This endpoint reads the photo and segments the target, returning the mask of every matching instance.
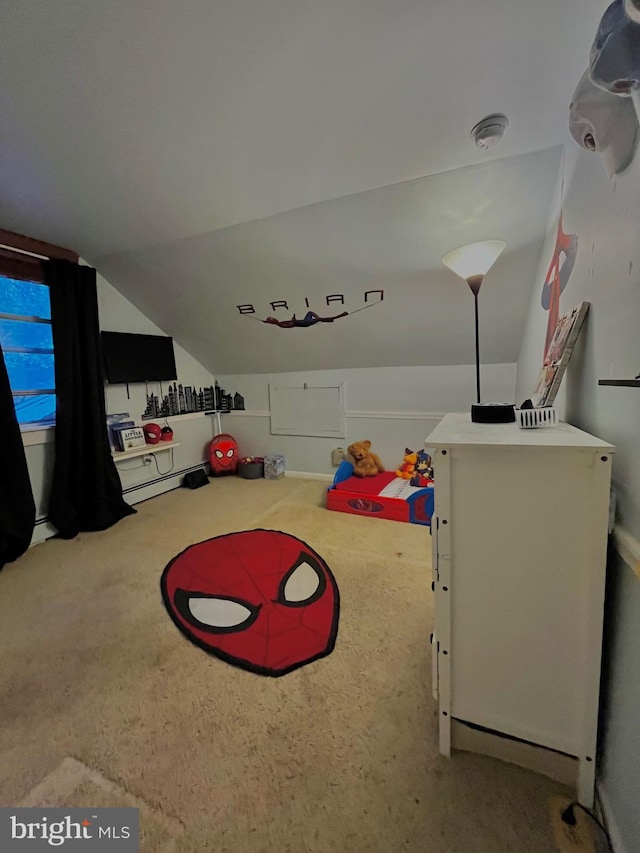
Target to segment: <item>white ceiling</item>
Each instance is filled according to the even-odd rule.
[[[208,268],[186,264],[190,272],[157,283],[164,300],[198,299],[207,273],[217,268],[209,326],[228,311],[228,292],[249,289],[249,279],[236,281],[236,270],[213,231],[295,209],[396,184],[444,172],[455,182],[455,169],[550,148],[565,142],[569,98],[588,62],[590,44],[606,2],[595,0],[289,0],[156,0],[152,4],[121,0],[3,0],[0,36],[0,115],[0,225],[75,249],[139,306],[149,306],[151,271],[158,272],[151,247],[163,248],[202,235],[202,257]],[[237,242],[235,257],[260,255],[259,235],[285,240],[289,252],[262,278],[272,282],[277,272],[291,283],[301,261],[277,222],[224,232]],[[480,152],[469,140],[469,130],[484,114],[505,111],[511,122],[505,141],[490,152]],[[150,306],[149,315],[201,359],[204,338],[190,331],[180,313]],[[485,199],[500,214],[489,237],[505,237],[514,217],[523,217],[529,201],[513,197],[505,207],[487,186]],[[372,273],[369,261],[352,266],[353,278],[346,282],[343,267],[324,264],[325,292],[360,284]],[[425,222],[408,214],[412,189],[398,201],[403,219],[392,211],[374,225],[397,233],[402,221],[410,235],[424,232]],[[322,256],[323,235],[314,236],[312,211],[303,216],[307,252],[302,265]],[[394,260],[380,249],[377,264],[392,279],[408,275],[406,258]],[[373,247],[354,222],[344,228],[357,242],[349,249],[360,258]],[[456,200],[456,215],[444,217],[454,226],[478,216],[462,197]],[[541,232],[529,231],[529,246],[540,244]],[[375,246],[394,245],[384,231]],[[451,196],[443,183],[439,197],[444,204]],[[531,178],[539,173],[539,159],[531,162]],[[356,199],[353,209],[367,216]],[[426,270],[415,267],[416,281]]]

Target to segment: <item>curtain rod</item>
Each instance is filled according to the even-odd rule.
[[[48,260],[50,259],[46,256],[25,250],[14,247],[6,244],[0,244],[0,249],[4,249],[38,259],[43,260]]]

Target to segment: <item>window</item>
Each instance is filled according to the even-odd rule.
[[[46,285],[34,281],[18,280],[0,274],[0,340],[8,373],[18,420],[21,426],[54,425],[56,402],[55,394],[54,361],[49,290]]]
[[[19,423],[25,428],[32,426],[49,426],[55,423],[56,404],[53,345],[49,288],[44,284],[46,272],[42,262],[48,259],[58,259],[77,264],[79,260],[78,254],[71,250],[0,228],[0,338]]]

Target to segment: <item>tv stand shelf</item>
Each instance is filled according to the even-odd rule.
[[[171,442],[162,441],[156,444],[147,444],[143,449],[142,447],[124,451],[112,451],[112,456],[116,462],[126,459],[149,455],[174,448],[180,446],[180,442],[171,441]]]

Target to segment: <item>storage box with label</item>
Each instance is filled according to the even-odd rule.
[[[285,473],[285,459],[283,455],[275,454],[264,456],[264,479],[279,479],[283,477]]]

